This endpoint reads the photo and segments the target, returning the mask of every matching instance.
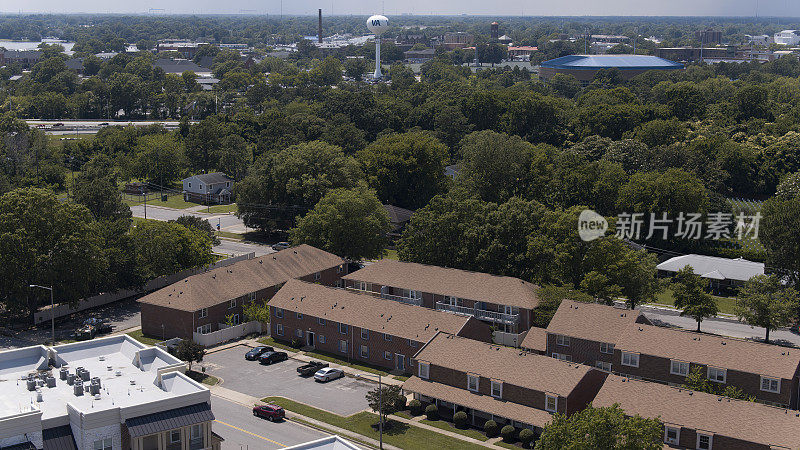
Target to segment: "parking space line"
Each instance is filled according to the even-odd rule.
[[[221,424],[237,430],[239,431],[253,436],[267,441],[277,445],[281,447],[286,447],[288,446],[278,442],[263,436],[251,432],[238,427],[216,419],[214,421]]]

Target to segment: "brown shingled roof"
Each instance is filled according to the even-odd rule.
[[[189,277],[141,298],[138,302],[168,307],[185,311],[195,311],[205,308],[283,283],[291,279],[305,276],[344,264],[340,257],[308,245],[304,244],[257,258],[240,262]]]
[[[362,281],[399,288],[450,296],[496,304],[515,306],[530,309],[538,306],[537,286],[516,278],[462,270],[387,259],[383,259],[344,277],[349,280]]]
[[[548,333],[557,334],[605,343],[615,343],[621,334],[635,324],[641,313],[637,310],[623,309],[601,304],[577,302],[570,300],[563,300],[549,324],[547,328]]]
[[[504,381],[514,385],[567,397],[589,371],[594,369],[584,365],[569,363],[545,356],[507,347],[485,343],[443,333],[439,333],[415,355],[414,360],[425,361],[437,366],[445,367],[464,372],[477,373],[485,377]]]
[[[527,333],[521,344],[522,347],[528,349],[544,353],[547,348],[547,330],[543,328],[533,327],[526,332]]]
[[[800,349],[783,347],[743,340],[655,326],[639,324],[630,326],[617,341],[615,349],[718,367],[779,378],[793,379],[800,363]]]
[[[489,395],[484,395],[466,390],[435,382],[424,380],[414,375],[406,381],[402,387],[404,391],[416,393],[473,409],[543,428],[552,418],[551,414],[543,410],[504,400],[497,399]]]
[[[468,321],[477,319],[441,311],[437,311],[397,302],[379,299],[371,295],[290,279],[269,302],[270,306],[281,308],[287,311],[292,311],[377,332],[425,343],[429,341],[438,331],[445,331],[449,333],[458,333]]]
[[[653,418],[658,417],[665,424],[685,427],[765,445],[774,445],[794,449],[800,449],[800,418],[797,411],[787,410],[758,403],[731,399],[650,382],[628,380],[622,377],[611,375],[607,379],[592,403],[596,407],[608,407],[618,402],[626,414]]]

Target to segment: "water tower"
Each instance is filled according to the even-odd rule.
[[[375,34],[376,53],[375,60],[376,65],[374,74],[374,78],[378,79],[382,77],[380,59],[380,52],[381,36],[389,27],[388,19],[384,16],[380,15],[374,15],[369,18],[366,24],[368,29]]]

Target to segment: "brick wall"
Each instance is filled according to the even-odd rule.
[[[597,360],[611,363],[613,359],[613,355],[609,353],[601,353],[600,350],[601,343],[597,341],[588,340],[570,337],[570,346],[557,345],[557,336],[559,335],[547,332],[547,355],[551,356],[555,353],[570,355],[572,362],[584,364],[595,367]]]
[[[193,313],[151,304],[141,303],[141,315],[142,333],[150,337],[170,339],[174,337],[187,338],[191,338],[193,329],[192,317]],[[164,326],[162,334],[162,325]]]

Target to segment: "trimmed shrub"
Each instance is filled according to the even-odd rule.
[[[496,422],[492,420],[489,420],[484,423],[484,431],[489,438],[497,436],[499,430],[499,426]]]
[[[411,414],[415,416],[419,416],[423,412],[422,405],[420,401],[416,399],[412,399],[408,404]]]
[[[293,348],[299,348],[303,346],[303,344],[301,340],[297,338],[293,338],[290,343],[290,346]]]
[[[458,428],[467,428],[468,424],[468,417],[465,411],[459,411],[454,414],[453,419],[454,424]]]
[[[509,443],[513,441],[514,439],[516,429],[511,425],[507,425],[502,428],[500,433],[504,442]]]
[[[407,398],[403,395],[400,395],[396,398],[395,403],[395,408],[397,411],[401,411],[406,409]]]
[[[438,409],[436,405],[434,404],[429,404],[425,409],[425,413],[428,420],[438,420]]]
[[[526,428],[521,430],[518,437],[522,443],[524,448],[529,448],[530,444],[533,440],[535,436],[533,430]]]

